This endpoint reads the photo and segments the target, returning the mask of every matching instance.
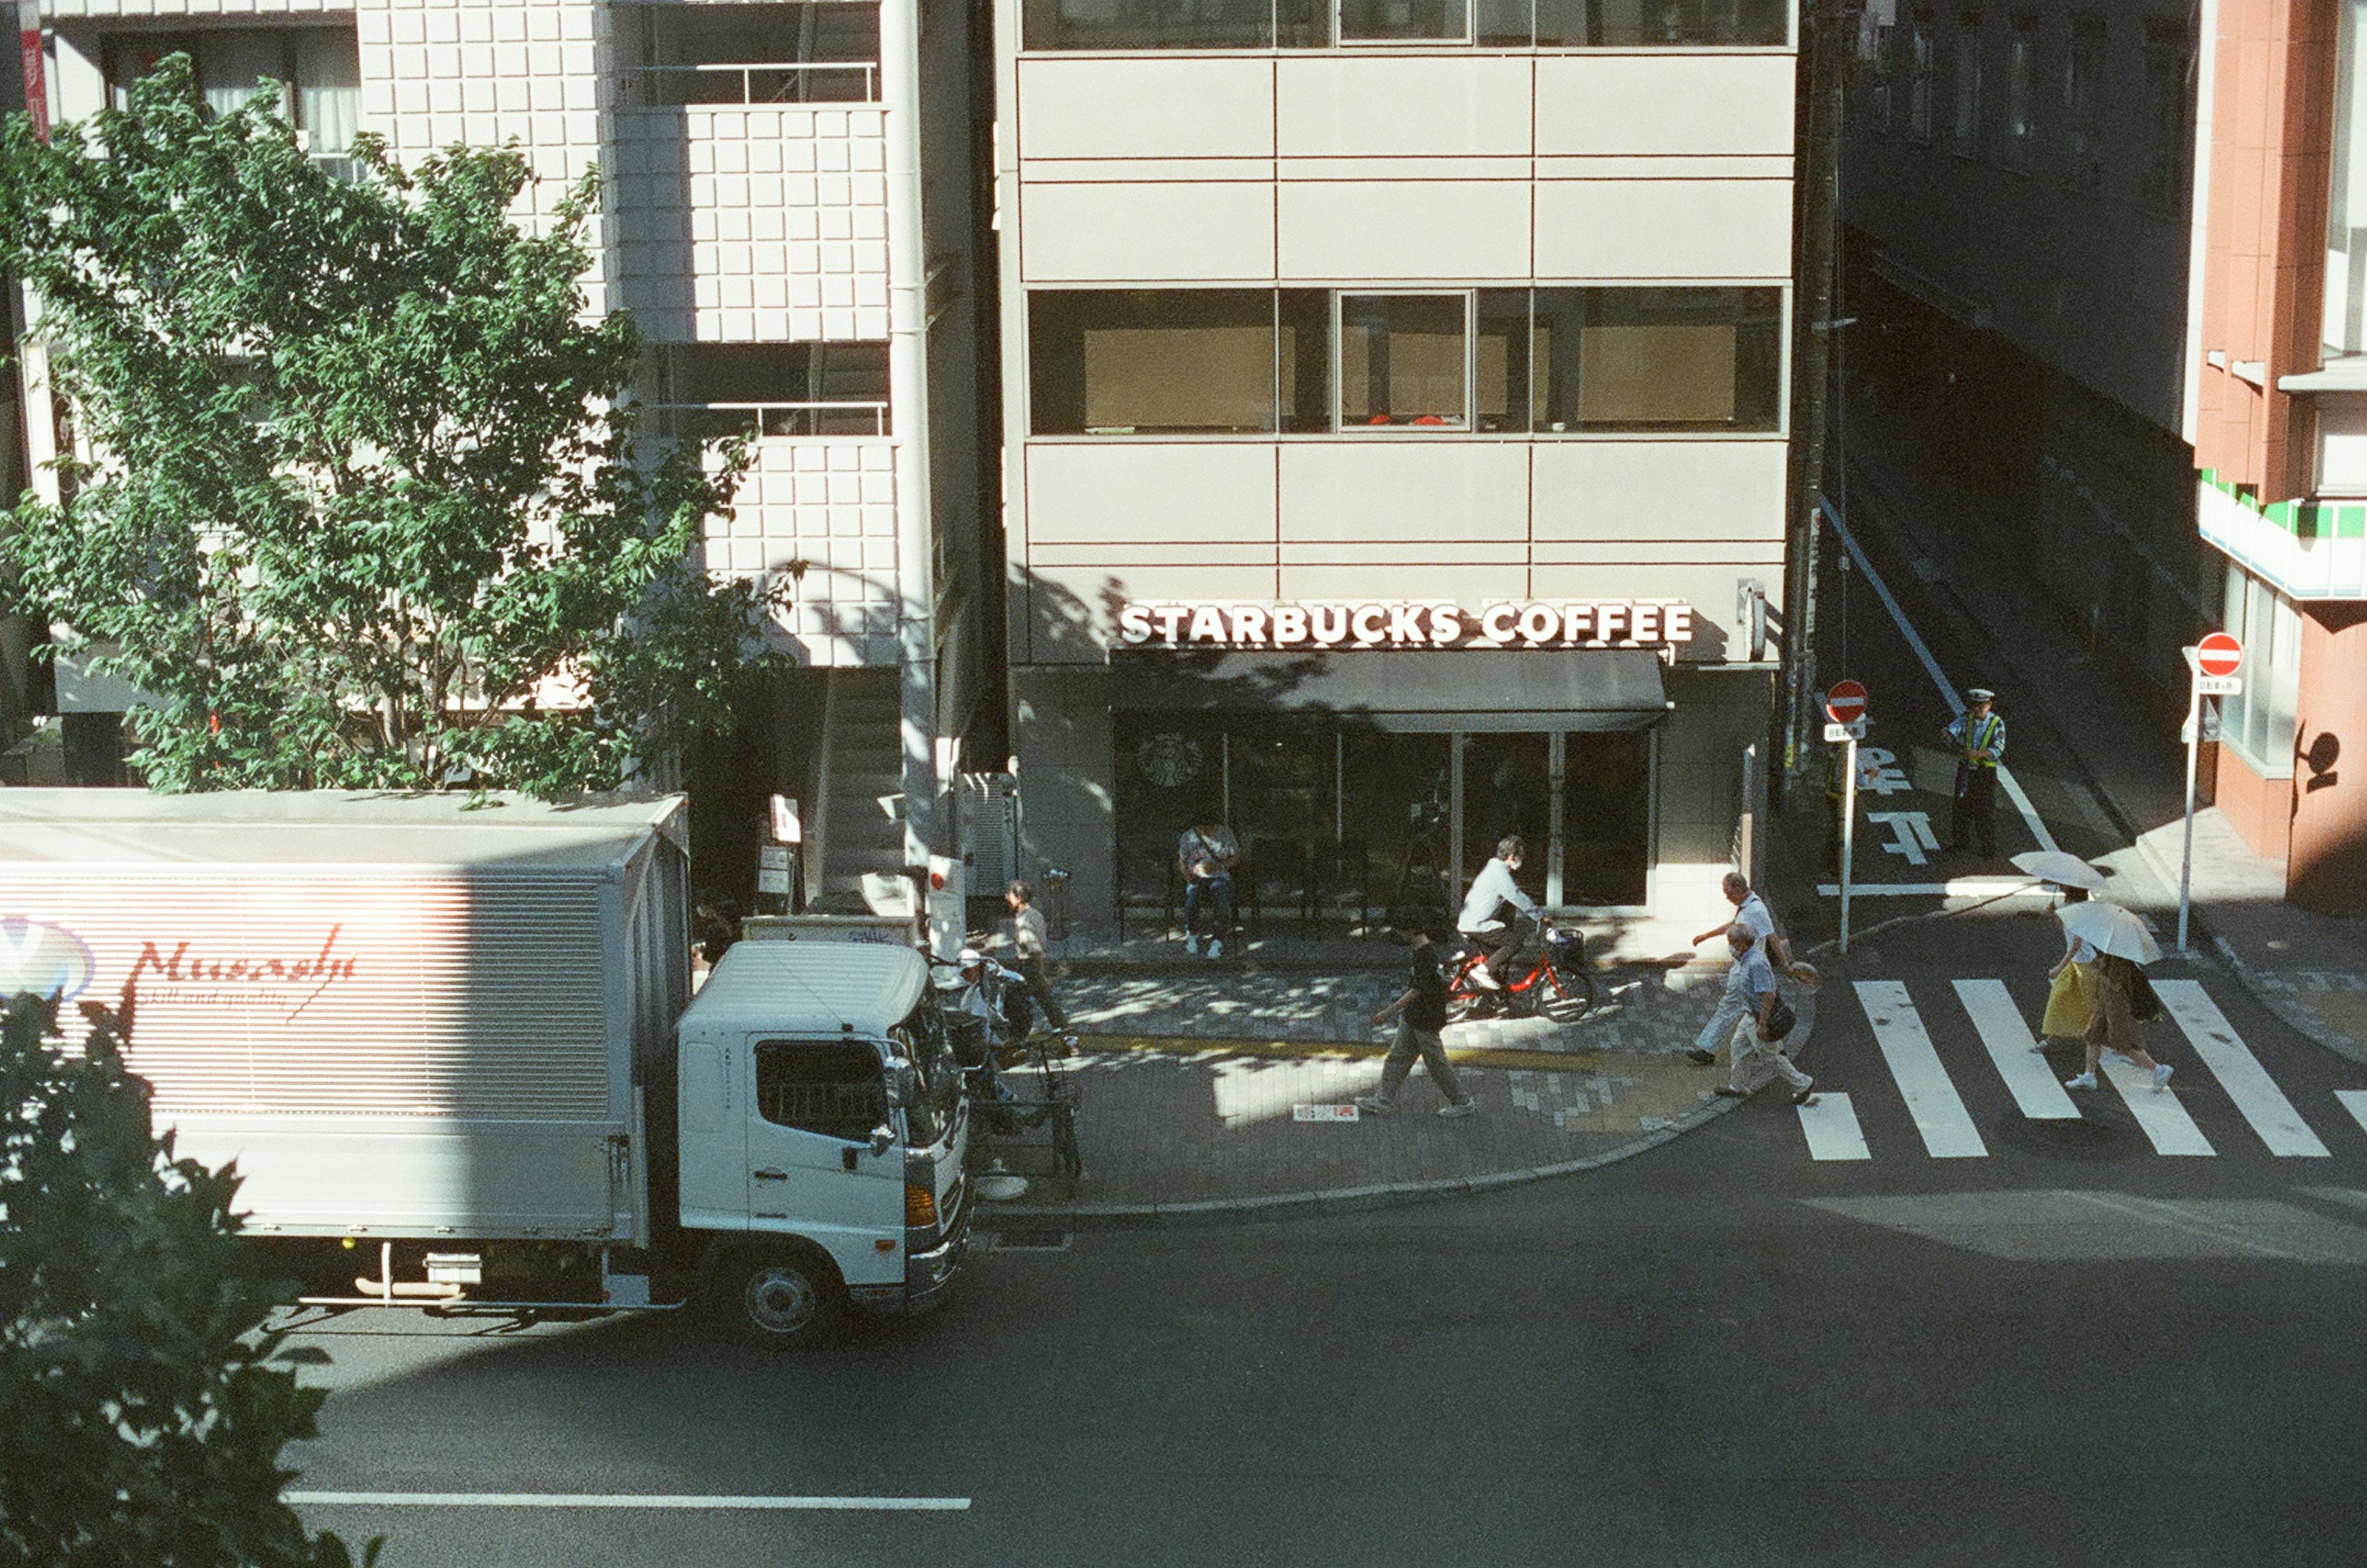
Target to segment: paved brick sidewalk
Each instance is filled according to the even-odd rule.
[[[1480,1111],[1467,1119],[1438,1119],[1442,1098],[1419,1067],[1394,1117],[1297,1122],[1297,1106],[1338,1106],[1377,1085],[1390,1033],[1365,1021],[1398,991],[1394,974],[1365,971],[1328,976],[1202,969],[1072,975],[1060,987],[1081,1049],[1070,1070],[1082,1097],[1078,1123],[1085,1172],[1082,1182],[1036,1176],[1023,1197],[985,1210],[984,1223],[1028,1218],[1136,1223],[1229,1213],[1356,1207],[1498,1186],[1602,1163],[1648,1147],[1736,1104],[1711,1093],[1724,1070],[1696,1067],[1682,1055],[1717,1002],[1725,965],[1703,963],[1675,969],[1639,966],[1603,971],[1599,1006],[1578,1021],[1495,1021],[1450,1026],[1445,1041]],[[980,1156],[1014,1171],[1041,1171],[1043,1150],[988,1138]],[[1801,1046],[1813,1022],[1813,998],[1803,998]]]

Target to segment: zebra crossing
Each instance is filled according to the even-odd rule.
[[[1999,1084],[2022,1117],[2035,1121],[2078,1121],[2084,1111],[2038,1046],[2030,1021],[2001,979],[1954,979],[1943,998],[1917,998],[1901,980],[1859,980],[1852,985],[1879,1054],[1926,1156],[1936,1160],[1984,1158],[1992,1153],[1959,1085],[1979,1076],[1978,1095]],[[2327,1158],[2334,1153],[2237,1032],[2198,980],[2164,979],[2154,982],[2168,1022],[2173,1023],[2203,1069],[2175,1082],[2175,1090],[2214,1090],[2238,1113],[2261,1147],[2278,1158]],[[2108,1052],[2101,1075],[2157,1156],[2208,1158],[2221,1153],[2177,1092],[2157,1093],[2149,1075]],[[1821,1092],[1796,1114],[1808,1152],[1815,1161],[1863,1161],[1876,1156],[1849,1093]],[[2337,1089],[2335,1104],[2367,1134],[2367,1089]],[[1933,1032],[1959,1039],[1967,1022],[1983,1053],[1977,1059],[1960,1047],[1945,1057]]]

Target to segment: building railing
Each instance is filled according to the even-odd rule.
[[[887,401],[819,401],[803,402],[642,404],[650,431],[662,438],[690,440],[721,439],[742,434],[759,437],[881,436],[890,434],[889,405]]]
[[[634,67],[622,73],[626,107],[827,103],[868,103],[879,101],[879,67],[877,62],[834,62],[671,65]]]

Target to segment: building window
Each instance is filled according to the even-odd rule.
[[[1105,435],[1319,434],[1342,430],[1568,434],[1618,432],[1776,433],[1781,429],[1782,289],[1773,288],[1611,288],[1380,292],[1302,289],[1039,290],[1028,295],[1032,433]]]
[[[1387,426],[1407,426],[1438,430],[1468,428],[1467,388],[1470,296],[1456,294],[1343,294],[1339,297],[1339,425],[1343,429]]]
[[[1961,13],[1954,40],[1953,67],[1953,141],[1955,152],[1966,156],[1976,156],[1979,150],[1981,105],[1981,18],[1978,12]]]
[[[2297,733],[2302,624],[2297,607],[2269,585],[2230,563],[2226,578],[2224,627],[2244,645],[2243,693],[2220,701],[2220,741],[2232,747],[2261,778],[2282,779],[2293,776]]]
[[[888,349],[884,343],[680,344],[655,345],[651,351],[648,412],[654,434],[680,439],[715,439],[739,434],[767,437],[890,434]]]
[[[2145,128],[2147,140],[2143,193],[2147,205],[2168,213],[2182,212],[2187,207],[2191,139],[2191,53],[2187,28],[2182,22],[2147,21],[2144,58]]]
[[[878,5],[825,0],[813,4],[746,4],[703,6],[634,4],[615,6],[615,30],[626,107],[667,107],[683,106],[878,101],[878,95],[879,28]]]
[[[214,29],[187,33],[123,35],[106,39],[102,51],[109,104],[119,109],[128,107],[130,85],[172,53],[187,53],[210,111],[222,115],[243,106],[267,82],[278,84],[280,107],[312,157],[334,174],[351,175],[350,150],[359,128],[361,91],[357,34],[348,28],[305,28],[277,29]]]
[[[2064,74],[2064,112],[2067,184],[2075,190],[2095,194],[2102,189],[2104,109],[2105,26],[2101,17],[2073,17]]]
[[[1532,354],[1537,382],[1534,396],[1539,431],[1774,432],[1780,424],[1781,293],[1775,288],[1603,288],[1537,289]]]
[[[1463,0],[1338,0],[1338,39],[1343,43],[1467,41],[1470,17]]]
[[[2036,134],[2035,96],[2038,20],[2033,15],[2017,15],[2010,19],[2007,57],[2004,157],[2008,167],[2026,172],[2031,166]]]
[[[1028,51],[1189,49],[1308,49],[1393,43],[1476,42],[1492,48],[1786,47],[1790,40],[1790,7],[1782,0],[1023,0],[1023,39]]]
[[[2367,0],[2343,0],[2339,6],[2338,51],[2330,172],[2329,219],[2322,336],[2325,357],[2331,358],[2367,353],[2367,71],[2361,68],[2362,23],[2367,23]]]
[[[1933,134],[1933,22],[1929,13],[1919,13],[1913,19],[1908,37],[1908,125],[1909,137],[1920,142],[1930,142]]]

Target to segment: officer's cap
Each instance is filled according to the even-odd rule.
[[[1966,694],[1969,702],[1976,704],[1994,702],[1995,693],[1986,688],[1974,687],[1968,690]]]

